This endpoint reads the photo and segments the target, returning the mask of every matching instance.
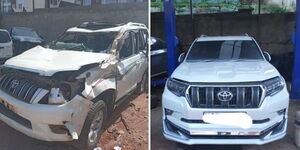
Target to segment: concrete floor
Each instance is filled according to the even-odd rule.
[[[262,145],[196,145],[190,146],[181,144],[165,139],[162,134],[161,113],[161,107],[158,107],[151,110],[151,149],[154,150],[300,150],[300,148],[297,148],[295,144],[294,143],[294,119],[295,111],[300,110],[300,100],[291,100],[290,102],[288,126],[288,131],[286,136],[282,139],[268,144]]]

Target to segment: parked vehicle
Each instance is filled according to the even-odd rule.
[[[167,54],[166,43],[160,39],[159,38],[151,37],[151,41],[150,39],[151,45],[151,76],[152,80],[155,80],[155,77],[159,79],[156,80],[158,80],[162,78],[167,77]]]
[[[21,53],[38,45],[44,45],[45,43],[44,38],[43,40],[42,36],[33,29],[25,27],[12,27],[10,33],[13,40],[14,54],[15,55],[17,55]]]
[[[263,144],[278,140],[285,136],[287,127],[287,117],[289,98],[289,94],[287,90],[285,80],[275,68],[268,62],[272,59],[269,54],[261,50],[254,38],[247,36],[218,36],[214,37],[202,36],[196,39],[186,54],[182,53],[178,59],[181,63],[168,80],[162,97],[163,113],[163,133],[166,138],[174,141],[190,145],[195,144]]]
[[[8,125],[25,134],[34,138],[47,141],[70,141],[75,140],[73,143],[82,149],[91,149],[95,147],[99,140],[101,134],[106,128],[114,115],[118,115],[119,108],[124,107],[123,103],[128,97],[134,93],[140,93],[144,91],[147,79],[147,66],[148,31],[145,25],[137,23],[117,24],[107,24],[88,22],[76,27],[70,28],[59,38],[45,48],[38,46],[27,51],[6,61],[2,69],[2,73],[0,83],[0,119]]]
[[[7,30],[0,29],[0,60],[4,60],[8,58],[12,57],[13,52],[12,41],[10,36]]]

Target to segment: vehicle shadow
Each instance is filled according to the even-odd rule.
[[[241,145],[191,145],[193,146],[189,145],[186,145],[178,143],[176,143],[176,150],[243,150],[243,149]]]
[[[0,129],[1,137],[0,144],[1,150],[34,150],[32,149],[41,150],[75,150],[77,149],[73,147],[67,143],[63,142],[47,142],[38,140],[27,136],[19,132],[5,124],[4,122],[0,121]]]

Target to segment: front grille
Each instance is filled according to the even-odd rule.
[[[32,126],[30,121],[20,116],[12,111],[8,109],[1,103],[0,104],[0,113],[9,118],[28,128],[31,129],[32,129]]]
[[[42,89],[43,88],[39,88],[38,85],[34,84],[33,82],[21,77],[22,76],[14,75],[7,75],[3,77],[0,82],[0,89],[10,95],[18,99],[28,103],[39,93]]]
[[[261,100],[262,98],[262,88],[259,86],[247,86],[231,87],[219,86],[209,87],[191,86],[188,90],[188,95],[187,95],[189,103],[192,108],[258,108]],[[218,97],[218,93],[222,91],[228,91],[232,94],[232,98],[229,100],[225,100],[227,101],[222,100]]]

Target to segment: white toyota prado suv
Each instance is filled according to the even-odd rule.
[[[6,61],[1,70],[0,85],[0,120],[19,131],[34,138],[47,141],[70,141],[74,140],[74,144],[82,149],[91,149],[95,147],[99,140],[101,133],[109,124],[112,118],[120,112],[120,108],[126,106],[123,102],[134,92],[142,92],[145,88],[147,76],[147,69],[148,31],[145,25],[136,23],[118,24],[108,24],[89,22],[91,23],[84,23],[77,27],[70,28],[60,37],[45,48],[40,46],[35,47],[25,52]]]
[[[190,145],[195,144],[265,144],[282,138],[286,135],[287,121],[287,116],[289,96],[284,79],[274,67],[269,62],[271,58],[269,54],[261,50],[257,43],[252,37],[247,35],[243,36],[217,36],[213,37],[205,36],[201,36],[195,40],[187,53],[180,55],[179,60],[181,63],[168,80],[162,98],[163,104],[163,133],[166,138],[174,141]]]

